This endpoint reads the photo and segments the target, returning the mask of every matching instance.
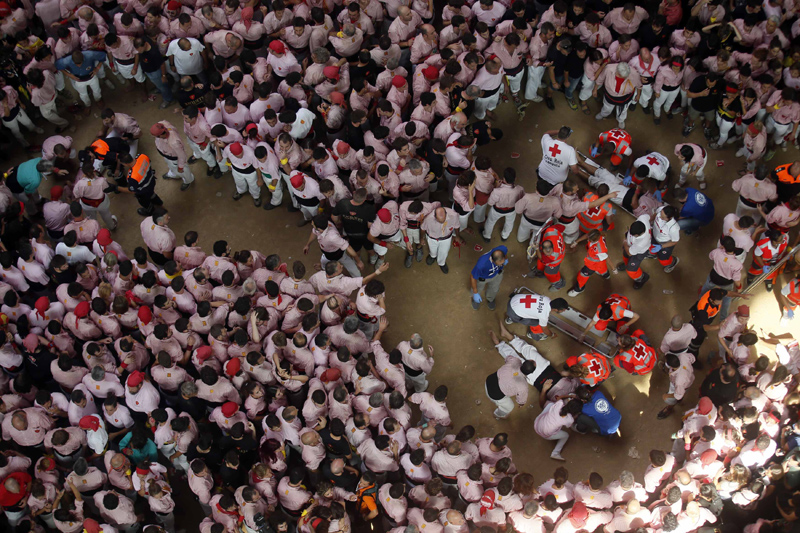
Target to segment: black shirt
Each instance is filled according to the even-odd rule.
[[[53,379],[50,369],[52,361],[58,358],[51,352],[45,349],[34,353],[24,352],[24,365],[27,372],[36,383],[46,383]]]
[[[655,33],[651,24],[642,24],[639,31],[640,37],[640,47],[646,47],[650,50],[652,50],[656,47],[660,47],[667,44],[670,36],[666,28],[662,28],[659,33]]]
[[[363,149],[366,145],[364,139],[364,133],[369,129],[369,125],[366,121],[362,126],[355,127],[352,122],[348,121],[344,126],[345,132],[345,136],[344,140],[349,144],[352,149],[357,151]]]
[[[175,93],[176,98],[182,108],[185,108],[192,104],[196,105],[201,110],[205,109],[203,97],[207,91],[199,89],[195,86],[191,91],[180,90]]]
[[[323,463],[321,469],[322,478],[328,480],[335,486],[350,492],[355,492],[358,484],[358,476],[347,470],[344,470],[340,476],[333,475],[330,468],[331,461],[326,459]]]
[[[586,53],[583,58],[579,57],[574,50],[568,57],[566,63],[566,69],[568,73],[569,78],[571,79],[582,78],[584,71],[584,65],[586,58]]]
[[[340,437],[338,440],[333,438],[331,434],[330,429],[327,427],[319,431],[320,436],[329,456],[335,456],[335,458],[343,458],[351,454],[351,450],[350,445],[344,437]]]
[[[552,67],[554,70],[555,80],[560,80],[564,73],[566,67],[568,56],[562,53],[557,46],[550,46],[546,58],[546,62],[552,62]],[[549,76],[548,72],[546,80],[550,82]]]
[[[718,407],[733,402],[736,398],[739,381],[739,374],[735,373],[731,383],[723,383],[721,376],[721,367],[712,370],[703,382],[700,389],[700,395],[709,397],[714,405]]]
[[[381,70],[373,59],[370,58],[369,62],[365,65],[356,65],[350,67],[350,73],[351,81],[358,78],[364,79],[371,84],[375,83],[378,74]]]
[[[139,61],[141,69],[145,73],[151,73],[160,70],[164,60],[158,48],[150,41],[150,49],[147,51],[139,53]]]
[[[365,237],[369,230],[368,223],[371,223],[376,218],[376,210],[374,204],[366,202],[360,205],[353,205],[351,199],[342,199],[337,204],[333,211],[333,215],[340,217],[345,233],[350,236]]]
[[[179,395],[177,402],[178,411],[187,413],[195,420],[199,420],[204,419],[207,413],[205,401],[195,396],[189,399],[185,399],[182,395]]]
[[[485,382],[487,393],[490,399],[497,401],[502,400],[505,396],[505,395],[500,388],[499,383],[499,379],[496,372],[487,377]]]
[[[709,94],[706,96],[701,96],[692,98],[691,105],[696,111],[701,112],[713,111],[716,109],[721,92],[722,84],[719,80],[715,83],[714,87],[708,87],[706,82],[708,75],[700,75],[691,84],[688,92],[693,93],[699,93],[709,88]]]

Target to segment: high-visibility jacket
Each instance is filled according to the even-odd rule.
[[[569,366],[578,365],[588,369],[588,374],[579,380],[584,384],[590,387],[593,387],[598,385],[609,377],[611,373],[611,367],[608,359],[603,355],[596,352],[584,353],[577,357],[572,357],[568,358],[567,363]]]
[[[790,173],[791,163],[775,167],[774,174],[776,178],[777,194],[780,201],[785,202],[800,192],[800,175],[795,176]]]
[[[564,226],[560,224],[554,224],[543,232],[540,243],[540,251],[544,241],[550,241],[553,246],[553,254],[549,256],[545,256],[542,252],[542,260],[545,264],[552,265],[557,265],[561,263],[565,255],[565,248],[563,239],[563,235]]]
[[[604,219],[612,212],[612,208],[610,202],[604,202],[602,205],[591,208],[586,211],[578,213],[577,217],[579,221],[580,229],[581,233],[587,233],[592,230],[601,228]],[[592,192],[587,192],[582,201],[591,202],[600,198],[598,195]]]
[[[788,287],[788,294],[784,295],[794,306],[800,305],[800,279],[796,278],[789,282]]]
[[[701,297],[690,310],[693,317],[700,311],[705,311],[708,318],[708,323],[712,322],[714,317],[719,313],[720,305],[712,303],[710,296],[710,290],[701,296]]]
[[[596,313],[598,316],[603,304],[607,304],[611,307],[612,313],[612,318],[605,320],[599,319],[594,327],[599,331],[604,331],[608,326],[609,322],[614,321],[621,321],[624,317],[624,311],[630,310],[631,306],[630,301],[627,297],[617,294],[611,294],[597,309]]]
[[[137,194],[146,194],[155,189],[155,172],[151,165],[149,157],[144,154],[139,154],[128,174],[128,186],[131,191]]]
[[[614,361],[615,365],[633,374],[640,375],[645,375],[652,371],[657,360],[657,355],[654,348],[648,345],[640,339],[636,337],[634,346],[629,349],[621,351],[615,356]]]
[[[601,274],[607,271],[606,259],[608,258],[608,249],[604,237],[601,236],[596,242],[587,241],[587,254],[584,260],[584,264],[590,269]]]

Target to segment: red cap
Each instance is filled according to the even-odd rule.
[[[269,45],[269,49],[274,52],[277,53],[281,54],[285,53],[285,46],[283,42],[279,40],[273,40]]]
[[[241,363],[239,358],[234,358],[225,363],[225,373],[229,376],[233,377],[240,371],[241,367]]]
[[[181,4],[179,1],[175,0],[170,0],[167,4],[167,10],[172,11],[177,11],[181,9]]]
[[[209,346],[202,346],[196,350],[197,359],[203,362],[205,361],[212,356],[212,348]]]
[[[150,473],[150,469],[149,468],[137,467],[136,466],[135,471],[137,474],[146,475]]]
[[[74,311],[75,316],[79,318],[87,317],[91,309],[90,303],[86,301],[81,301],[76,307]]]
[[[751,123],[748,127],[748,132],[752,135],[758,135],[759,131],[757,127],[756,128],[755,123]]]
[[[242,152],[243,154],[243,149],[242,145],[238,142],[235,142],[230,145],[230,151],[233,155],[237,156],[241,156]]]
[[[83,528],[86,533],[101,533],[102,529],[98,522],[95,520],[90,518],[86,518],[83,522]]]
[[[395,75],[392,79],[391,83],[393,87],[399,88],[406,84],[406,79],[399,75]]]
[[[12,10],[8,3],[4,2],[0,2],[0,17],[5,17],[11,14]]]
[[[58,185],[54,186],[50,189],[50,196],[52,201],[56,201],[60,199],[62,197],[64,190],[62,186]]]
[[[137,316],[145,325],[149,324],[152,319],[152,313],[151,309],[147,306],[142,306],[138,308]]]
[[[111,237],[110,229],[104,228],[98,232],[97,239],[98,244],[102,246],[106,246],[110,244],[114,241]]]
[[[336,381],[341,378],[341,371],[337,368],[327,368],[320,376],[320,380],[324,383],[332,382]]]
[[[221,406],[221,411],[223,415],[227,418],[232,417],[238,410],[238,405],[232,401],[228,401]]]
[[[50,306],[50,300],[46,296],[42,296],[36,300],[34,307],[40,316],[44,319],[44,314]]]
[[[100,428],[100,421],[96,416],[90,415],[86,415],[80,419],[79,423],[79,427],[82,429],[96,431]]]
[[[156,122],[156,123],[152,125],[150,129],[150,133],[154,136],[159,136],[166,132],[167,131],[165,126],[159,122]]]
[[[254,123],[250,123],[246,125],[245,130],[247,132],[254,130],[252,129],[256,129],[259,127]]]
[[[127,386],[131,387],[135,387],[141,385],[144,380],[144,373],[138,370],[131,373],[127,379]]]
[[[585,523],[588,517],[588,511],[585,504],[582,502],[574,502],[571,511],[568,515],[571,521],[576,522],[581,526]]]
[[[390,222],[391,218],[391,213],[387,208],[383,208],[379,210],[378,209],[377,216],[382,222],[386,223]]]
[[[439,70],[434,66],[433,65],[429,65],[429,66],[422,70],[424,76],[429,79],[432,80],[437,78],[439,74]]]
[[[343,155],[347,153],[350,149],[350,145],[344,141],[340,141],[337,145],[336,151],[341,155]]]
[[[293,188],[298,188],[304,183],[304,179],[303,174],[298,172],[299,173],[297,173],[291,177],[290,182]]]
[[[344,96],[341,92],[335,91],[329,95],[330,100],[332,104],[343,105],[345,104],[345,98]]]
[[[750,310],[749,306],[745,305],[742,305],[737,308],[737,313],[739,316],[748,317],[750,316]]]
[[[338,66],[326,66],[323,70],[323,75],[327,78],[338,80],[340,75],[339,74],[340,70]]]

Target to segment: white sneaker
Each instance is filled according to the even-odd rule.
[[[745,156],[746,154],[746,149],[743,147],[742,147],[735,153],[735,157],[736,157],[740,158]]]
[[[370,258],[369,260],[370,264],[375,265],[378,259],[378,255],[377,254],[373,254]]]
[[[581,293],[572,289],[571,289],[568,293],[567,295],[570,297],[575,297]]]
[[[498,414],[499,409],[496,409],[493,413],[494,417],[498,420],[502,420],[507,418],[508,416],[508,414],[506,414],[502,416]]]
[[[504,320],[504,322],[506,325],[510,325],[514,323],[513,322],[510,317],[506,317]]]
[[[786,142],[782,142],[780,146],[782,151],[784,152],[788,151],[788,145]]]
[[[567,461],[559,454],[561,453],[553,452],[550,456],[551,459],[564,462]]]
[[[116,230],[118,226],[118,220],[116,216],[117,215],[112,215],[112,219],[114,223],[114,224],[112,228],[109,228],[111,231]]]
[[[604,116],[603,118],[599,112],[595,117],[594,117],[596,121],[598,121],[603,120]]]
[[[624,129],[625,127],[625,121],[618,121],[618,128],[620,129]]]
[[[543,100],[543,98],[539,96],[535,96],[532,100],[531,98],[531,102],[538,103],[542,102]]]

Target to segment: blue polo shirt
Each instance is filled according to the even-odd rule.
[[[582,413],[593,419],[598,425],[602,435],[610,435],[616,432],[621,422],[621,414],[600,391],[595,391],[590,401],[583,405],[582,409]]]
[[[702,225],[707,225],[713,220],[715,212],[714,206],[712,200],[707,196],[698,190],[690,187],[686,189],[688,197],[680,212],[680,218],[696,218]]]
[[[71,55],[66,56],[56,61],[55,65],[58,70],[66,70],[75,76],[81,79],[88,78],[98,63],[102,63],[107,57],[105,53],[97,51],[83,51],[84,62],[79,66],[73,62]]]
[[[477,280],[482,279],[487,280],[503,273],[503,265],[499,265],[494,264],[491,258],[494,251],[501,250],[507,257],[507,246],[501,245],[494,248],[480,257],[471,272],[472,277]]]

